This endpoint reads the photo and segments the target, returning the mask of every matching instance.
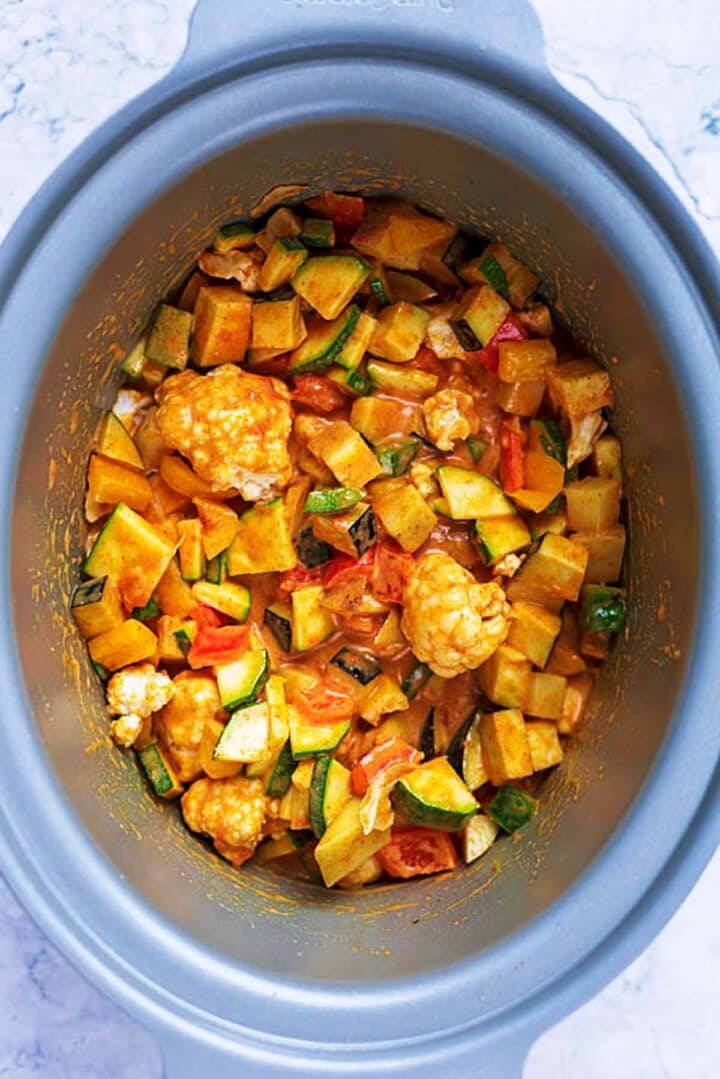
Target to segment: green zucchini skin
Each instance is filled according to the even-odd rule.
[[[511,834],[530,821],[537,814],[538,804],[536,799],[515,787],[507,785],[500,788],[487,809],[488,815],[506,832]]]
[[[327,755],[321,755],[316,758],[311,780],[309,804],[309,815],[311,827],[314,834],[318,839],[322,837],[327,827],[324,810],[325,791],[332,762],[332,758]]]
[[[392,789],[391,800],[396,809],[410,822],[419,826],[433,828],[443,831],[454,832],[461,830],[478,811],[479,806],[460,778],[444,758],[440,757],[419,766],[418,770],[399,779]],[[435,770],[440,774],[432,776],[435,781],[431,792],[423,792],[419,787],[418,774],[426,769]],[[460,804],[453,804],[451,794],[453,788],[467,794],[467,801]]]
[[[426,663],[418,662],[408,673],[402,681],[401,686],[401,690],[410,701],[416,696],[429,680],[432,674],[430,667]]]
[[[505,271],[497,260],[494,255],[488,255],[479,262],[479,269],[493,288],[506,299],[508,299],[509,293],[509,285]]]
[[[107,575],[102,577],[83,582],[75,587],[72,594],[70,607],[72,609],[96,603],[101,601],[107,584],[108,579]],[[133,612],[133,617],[138,617]]]
[[[474,710],[461,724],[451,741],[446,754],[449,762],[458,774],[465,780],[464,769],[464,753],[466,740],[471,728],[481,714]]]
[[[263,620],[265,624],[272,633],[281,648],[286,652],[290,653],[292,644],[292,624],[290,618],[286,616],[275,607],[269,607],[265,610]]]
[[[539,420],[533,419],[530,426],[538,431],[539,441],[546,454],[556,460],[565,467],[567,463],[567,443],[558,422],[553,420]]]
[[[423,754],[424,760],[429,760],[435,757],[436,752],[435,745],[435,717],[434,708],[430,708],[420,734],[419,744],[418,748]]]
[[[449,244],[442,256],[442,261],[453,273],[457,273],[460,265],[466,261],[470,257],[473,244],[470,235],[459,230]]]
[[[192,640],[186,630],[181,628],[172,633],[175,638],[181,651],[182,651],[185,656],[189,651],[192,644]]]
[[[306,568],[313,568],[330,561],[334,554],[332,547],[315,536],[311,526],[307,526],[300,532],[295,544],[298,557]]]
[[[97,676],[102,683],[106,683],[110,677],[110,672],[102,664],[95,660],[91,659],[91,665]]]
[[[487,441],[479,436],[473,435],[468,437],[465,441],[466,446],[474,463],[478,463],[482,458],[488,446]]]
[[[339,513],[351,508],[363,499],[365,493],[358,488],[348,487],[337,487],[335,488],[319,488],[308,493],[304,507],[304,512],[310,514],[328,514]]]
[[[596,585],[592,584],[583,586],[581,594],[581,625],[583,629],[592,632],[619,632],[624,626],[626,614],[626,608],[624,594],[622,590],[605,585]]]
[[[333,223],[329,219],[315,218],[309,218],[304,221],[299,238],[308,248],[328,248],[335,246],[335,232]]]
[[[289,740],[283,746],[267,783],[266,792],[270,797],[281,797],[285,795],[290,787],[291,779],[298,762],[293,758]]]
[[[266,650],[249,651],[241,658],[221,668],[217,668],[216,673],[222,706],[231,713],[255,702],[270,673],[269,658]],[[228,673],[232,667],[232,675]]]
[[[417,455],[421,444],[419,439],[412,439],[397,443],[392,443],[376,446],[374,450],[385,475],[395,477],[404,475]]]
[[[382,673],[382,667],[373,657],[350,648],[343,648],[332,657],[330,663],[343,671],[362,685],[367,685]]]
[[[147,604],[141,607],[134,608],[131,614],[131,617],[140,621],[147,621],[159,616],[160,610],[155,597],[151,597]]]
[[[374,514],[371,507],[368,508],[352,525],[348,531],[356,551],[358,558],[367,552],[375,543],[377,539],[377,528]]]

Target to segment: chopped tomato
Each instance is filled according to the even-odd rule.
[[[197,626],[199,630],[208,627],[219,627],[227,624],[229,620],[227,616],[207,605],[199,605],[191,611],[190,616]]]
[[[350,718],[356,710],[353,698],[347,691],[329,681],[325,681],[298,692],[293,698],[292,702],[302,713],[305,719],[320,725],[330,724]]]
[[[499,362],[499,351],[498,346],[501,341],[522,340],[527,339],[528,335],[518,318],[515,314],[510,314],[501,325],[488,343],[484,348],[467,353],[468,358],[478,360],[489,371],[497,374]]]
[[[291,393],[291,398],[298,403],[310,406],[317,412],[324,413],[330,413],[343,406],[346,400],[346,396],[331,380],[324,376],[315,374],[298,375],[294,379],[294,387]]]
[[[290,594],[296,590],[305,586],[320,583],[322,578],[322,571],[318,568],[311,569],[298,565],[293,569],[282,573],[278,587],[278,591],[283,594]]]
[[[504,491],[511,492],[521,489],[525,484],[525,453],[524,449],[525,437],[517,419],[503,419],[500,429],[500,480]]]
[[[354,230],[361,224],[365,216],[365,202],[362,197],[330,192],[324,192],[319,195],[306,200],[305,204],[308,210],[321,217],[331,219],[336,226]]]
[[[351,786],[353,794],[360,796],[364,795],[371,781],[390,767],[399,763],[415,764],[421,761],[422,755],[419,751],[398,737],[394,737],[376,746],[363,756],[353,767],[351,771]]]
[[[403,879],[455,869],[459,863],[458,856],[452,841],[447,833],[426,828],[408,828],[394,832],[389,843],[379,851],[378,856],[387,874],[392,877]]]
[[[322,580],[323,586],[327,589],[336,587],[358,576],[370,577],[376,555],[376,547],[372,546],[360,559],[343,554],[336,555],[324,568]]]
[[[398,544],[383,542],[376,545],[376,555],[372,571],[371,585],[373,594],[377,600],[383,602],[402,603],[405,586],[414,566],[414,559],[412,555],[401,550]]]
[[[198,630],[188,653],[188,662],[192,670],[229,662],[239,658],[248,650],[249,632],[248,627],[233,625],[206,626]]]
[[[383,616],[359,615],[348,615],[346,616],[341,616],[343,629],[349,633],[353,633],[363,636],[376,636],[382,626]]]

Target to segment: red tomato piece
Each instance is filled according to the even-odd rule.
[[[188,653],[188,662],[192,670],[229,662],[239,658],[248,650],[249,630],[246,626],[225,625],[221,626],[206,626],[198,630]]]
[[[351,786],[353,794],[360,796],[365,794],[371,781],[386,770],[392,765],[404,762],[410,764],[420,763],[422,755],[419,751],[398,737],[394,737],[384,742],[375,746],[356,763],[351,770]]]
[[[362,197],[330,192],[324,192],[319,195],[308,199],[305,203],[307,209],[321,217],[331,219],[336,226],[354,230],[361,224],[365,216],[365,202]]]
[[[501,341],[523,340],[528,338],[528,334],[515,314],[509,314],[488,343],[484,348],[466,353],[468,358],[479,361],[489,371],[497,373],[499,362],[499,351],[498,346]]]
[[[209,606],[205,605],[199,605],[191,611],[191,617],[196,624],[199,630],[208,627],[217,627],[225,625],[229,622],[229,618],[220,612]]]
[[[414,559],[412,555],[401,550],[398,544],[383,542],[376,545],[376,556],[372,570],[371,585],[373,593],[376,599],[382,602],[402,603],[405,586],[414,566]]]
[[[521,489],[525,484],[525,453],[524,449],[525,437],[516,419],[506,419],[501,422],[500,435],[500,480],[504,491],[511,492]]]
[[[320,568],[308,568],[298,565],[293,569],[282,573],[278,589],[279,593],[288,595],[296,590],[305,586],[320,583],[322,578],[322,572]]]
[[[353,699],[348,693],[328,682],[324,682],[303,690],[293,697],[292,704],[300,710],[306,720],[322,725],[330,724],[351,718],[356,709]]]
[[[324,376],[315,374],[294,376],[294,387],[291,393],[291,398],[298,403],[310,406],[317,412],[330,413],[341,407],[345,402],[346,396],[331,380]]]
[[[336,555],[324,568],[322,579],[323,586],[327,589],[336,587],[358,576],[370,577],[376,554],[375,544],[359,559],[343,554]]]
[[[392,877],[406,879],[455,869],[460,862],[452,841],[447,833],[425,828],[408,828],[394,832],[389,843],[377,853],[386,873]]]

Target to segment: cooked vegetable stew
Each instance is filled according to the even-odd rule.
[[[179,799],[185,822],[236,867],[253,857],[343,888],[449,870],[486,854],[499,835],[514,832],[534,817],[542,775],[562,761],[565,743],[580,722],[597,671],[625,620],[620,446],[605,417],[613,394],[608,371],[575,351],[538,295],[539,278],[500,243],[487,243],[403,202],[329,193],[275,210],[261,223],[233,222],[223,226],[178,295],[159,304],[148,331],[122,364],[127,381],[99,426],[87,472],[87,556],[70,607],[106,691],[112,740],[135,753],[156,796]]]

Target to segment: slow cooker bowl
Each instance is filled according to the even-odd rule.
[[[15,656],[9,658],[5,681],[14,725],[1,765],[6,863],[23,867],[14,879],[23,897],[90,974],[132,1009],[178,1035],[190,1027],[242,1044],[261,1076],[271,1074],[269,1061],[311,1054],[320,1070],[339,1075],[342,1055],[389,1067],[397,1052],[428,1067],[433,1052],[511,1029],[532,1014],[523,1046],[540,1025],[537,992],[555,982],[558,1011],[564,998],[561,980],[614,933],[666,868],[711,783],[718,745],[706,722],[715,689],[703,639],[717,624],[715,545],[716,481],[706,465],[718,412],[713,327],[689,259],[633,182],[541,107],[502,87],[408,59],[336,57],[218,80],[139,124],[35,230],[15,264],[3,316],[2,354],[13,381],[12,406],[5,417],[5,478]],[[629,627],[605,668],[587,720],[545,786],[539,818],[515,841],[503,840],[488,857],[452,875],[354,893],[325,892],[310,883],[283,880],[258,866],[234,871],[184,829],[176,807],[153,804],[132,757],[109,747],[102,695],[67,609],[81,554],[85,462],[95,424],[119,385],[118,361],[147,321],[158,299],[180,281],[223,219],[247,213],[269,189],[284,184],[400,195],[482,234],[500,238],[540,274],[577,339],[611,369],[627,474]]]

